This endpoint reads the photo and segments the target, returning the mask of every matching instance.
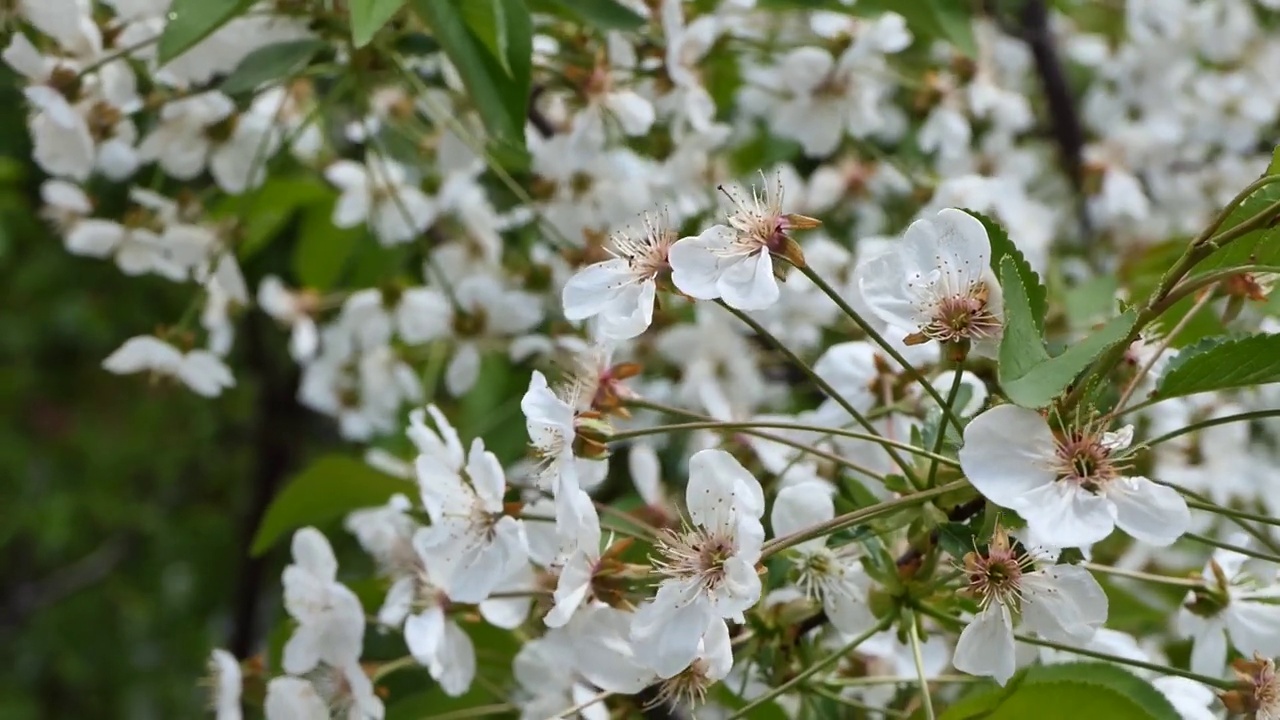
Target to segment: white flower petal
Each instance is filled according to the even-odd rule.
[[[786,536],[832,519],[835,515],[834,503],[829,486],[823,483],[813,482],[803,482],[798,484],[785,487],[777,493],[771,513],[771,525],[775,537]],[[819,538],[820,542],[825,543],[825,538]]]
[[[729,306],[742,310],[761,310],[772,306],[780,298],[780,291],[777,280],[774,275],[772,256],[767,248],[762,248],[760,251],[735,262],[724,264],[717,283],[721,297]]]
[[[1194,638],[1190,662],[1190,669],[1194,672],[1215,677],[1221,676],[1225,668],[1228,651],[1227,638],[1225,630],[1220,622],[1215,622],[1206,625]]]
[[[1065,481],[1056,481],[1024,494],[1012,508],[1022,515],[1039,541],[1058,548],[1087,546],[1105,539],[1114,529],[1113,506],[1106,498]]]
[[[617,258],[587,266],[576,273],[567,281],[562,292],[562,298],[566,320],[579,321],[598,314],[608,306],[619,290],[631,282],[633,278],[628,261],[624,259]]]
[[[1106,498],[1114,504],[1116,515],[1116,525],[1136,539],[1157,546],[1169,546],[1187,531],[1191,521],[1190,513],[1185,501],[1177,491],[1170,487],[1158,485],[1143,477],[1116,478],[1105,487]]]
[[[1091,574],[1084,568],[1071,565],[1054,565],[1023,576],[1024,602],[1021,610],[1028,626],[1047,639],[1067,643],[1087,643],[1106,619],[1108,604],[1106,595]]]
[[[959,453],[959,460],[966,475],[977,490],[994,503],[1015,509],[1027,493],[1054,482],[1056,475],[1046,464],[1055,457],[1055,441],[1048,423],[1036,412],[1008,404],[995,407],[973,419],[964,429],[964,444]]]
[[[1001,603],[993,603],[975,617],[962,632],[957,643],[953,660],[954,668],[970,674],[991,677],[1002,686],[1013,676],[1015,668],[1015,650],[1011,619],[1008,609]]]
[[[758,481],[730,454],[722,450],[709,449],[696,452],[689,462],[689,482],[686,488],[686,503],[692,520],[697,524],[712,527],[728,521],[730,513],[739,512],[758,518],[762,516],[764,508],[763,491]]]
[[[672,271],[671,281],[683,293],[696,299],[711,300],[721,297],[718,283],[722,266],[721,252],[731,245],[737,233],[726,225],[716,225],[705,230],[699,235],[680,239],[670,247],[668,256]]]

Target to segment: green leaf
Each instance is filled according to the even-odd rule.
[[[254,0],[173,0],[168,13],[168,20],[157,42],[157,63],[162,66],[185,52],[251,6]]]
[[[325,47],[325,42],[311,38],[305,38],[268,45],[257,49],[245,57],[222,83],[219,89],[225,94],[235,94],[252,91],[262,85],[294,76],[307,65],[319,50]]]
[[[350,19],[353,45],[358,48],[367,45],[376,33],[390,21],[400,10],[407,0],[351,0],[350,13]]]
[[[573,18],[598,30],[634,31],[640,28],[647,22],[646,18],[638,14],[614,0],[532,0],[531,7],[536,11],[552,13]]]
[[[495,38],[490,42],[482,41],[468,24],[465,13],[459,9],[464,0],[413,0],[414,9],[432,29],[436,39],[459,74],[487,130],[499,143],[522,151],[524,147],[524,128],[531,82],[532,24],[527,8],[518,0],[493,0],[493,5],[501,7],[502,42],[495,39],[498,31],[495,25]],[[497,59],[490,47],[501,47],[502,62]]]
[[[924,27],[931,25],[938,30],[938,35],[951,43],[962,53],[971,58],[977,58],[978,51],[967,3],[956,0],[926,0],[918,3],[894,3],[899,12],[908,11],[918,5],[928,7],[928,21],[917,21],[917,25]],[[911,12],[905,12],[910,27],[911,25]]]
[[[467,26],[480,41],[509,77],[514,75],[509,56],[508,22],[506,16],[507,0],[468,0],[460,6],[460,11]]]
[[[343,516],[352,510],[384,504],[396,493],[412,493],[415,489],[413,483],[381,473],[365,463],[350,457],[335,454],[320,457],[290,481],[272,501],[256,533],[251,550],[252,556],[261,556],[285,534],[300,527],[321,524]]]
[[[1046,406],[1060,393],[1067,388],[1090,363],[1111,346],[1125,339],[1136,321],[1136,312],[1130,310],[1114,318],[1080,342],[1072,344],[1060,355],[1050,358],[1035,322],[1030,301],[1014,259],[1007,257],[1002,260],[1000,275],[1005,305],[1005,328],[999,351],[998,373],[1002,390],[1014,402],[1023,407],[1038,408]]]
[[[1039,276],[1033,269],[1023,254],[1010,238],[1006,230],[996,221],[987,215],[968,209],[963,210],[980,221],[988,233],[991,249],[991,267],[999,278],[1002,260],[1006,257],[1011,258],[1027,292],[1033,319],[1039,332],[1043,334],[1044,324],[1048,309],[1048,294]]]
[[[1146,681],[1114,665],[1090,662],[1046,665],[1033,667],[1016,677],[1006,689],[988,686],[971,693],[941,715],[941,720],[1022,720],[1033,717],[1039,720],[1075,720],[1081,717],[1105,718],[1109,720],[1177,720],[1181,717],[1166,698]]]
[[[1207,338],[1183,350],[1171,360],[1162,375],[1156,391],[1158,397],[1169,398],[1220,390],[1258,385],[1280,381],[1280,334],[1256,334],[1242,337],[1221,337]]]
[[[237,254],[241,260],[247,259],[261,250],[284,230],[290,221],[302,208],[331,198],[333,191],[323,183],[310,176],[273,176],[268,179],[260,189],[251,195],[228,197],[215,210],[217,217],[232,217],[243,221],[244,234],[237,248]]]
[[[999,378],[1003,386],[1027,375],[1036,367],[1049,360],[1028,292],[1016,262],[1012,257],[1004,257],[997,271],[1000,280],[1004,306],[1004,328],[999,350]]]
[[[338,281],[352,254],[362,242],[371,242],[367,229],[362,226],[351,228],[339,228],[332,223],[333,208],[336,202],[336,198],[328,202],[313,205],[304,214],[293,256],[293,268],[298,281],[303,285],[322,290],[328,289]]]
[[[941,720],[979,720],[997,708],[1003,700],[1017,691],[1022,678],[1019,673],[1003,688],[991,680],[983,680],[947,709],[939,716]]]
[[[947,522],[938,527],[939,543],[944,550],[954,558],[959,559],[963,558],[966,554],[975,550],[977,546],[977,539],[976,534],[972,528],[965,524],[954,522]]]

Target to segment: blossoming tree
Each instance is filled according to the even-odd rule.
[[[1276,2],[1245,0],[1089,3],[820,0],[18,0],[2,58],[22,79],[45,216],[71,252],[190,289],[187,313],[146,319],[100,364],[103,372],[178,384],[212,400],[237,387],[238,323],[259,313],[272,319],[299,372],[297,401],[330,421],[343,443],[283,486],[265,511],[251,552],[264,555],[292,538],[275,631],[240,656],[210,648],[217,718],[709,717],[1116,718],[1280,718],[1279,474],[1280,340],[1269,280],[1280,268],[1280,92]],[[1118,600],[1152,606],[1161,622],[1131,624],[1111,610]],[[334,551],[352,537],[362,554]]]

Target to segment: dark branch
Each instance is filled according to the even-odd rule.
[[[273,329],[260,312],[249,315],[244,335],[249,366],[256,372],[259,383],[255,426],[253,431],[256,447],[250,502],[242,521],[239,570],[232,599],[233,619],[227,646],[236,657],[243,659],[255,652],[260,632],[259,615],[264,591],[267,557],[251,557],[250,550],[255,533],[268,506],[286,475],[294,469],[298,459],[297,427],[304,422],[303,412],[296,400],[297,371],[292,365],[279,362],[268,347],[268,337]]]
[[[993,15],[1005,31],[1019,38],[1027,45],[1033,60],[1047,107],[1051,134],[1057,147],[1061,166],[1077,194],[1080,223],[1085,238],[1092,236],[1092,224],[1087,211],[1083,155],[1085,134],[1075,100],[1049,26],[1049,11],[1045,0],[1023,0],[1016,22],[1000,15],[996,6],[1001,3],[989,0],[985,4],[989,14]]]
[[[545,90],[543,85],[535,85],[531,91],[527,111],[527,118],[542,138],[549,138],[556,134],[556,127],[541,111],[537,106],[537,101]]]

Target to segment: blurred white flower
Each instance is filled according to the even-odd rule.
[[[232,654],[222,649],[213,649],[208,664],[211,680],[211,704],[215,713],[216,720],[239,720],[243,717],[241,705],[242,679],[240,664]]]
[[[129,374],[146,371],[159,375],[177,378],[193,391],[208,398],[218,396],[226,388],[234,386],[235,382],[230,370],[214,353],[204,350],[194,350],[184,353],[171,345],[153,336],[145,335],[131,338],[102,362],[103,368],[115,374]]]
[[[1280,655],[1280,578],[1275,565],[1227,549],[1217,549],[1201,574],[1211,592],[1206,594],[1190,591],[1178,612],[1177,625],[1180,635],[1192,637],[1191,669],[1195,672],[1218,677],[1226,667],[1228,642],[1247,658],[1255,653],[1267,656]],[[1250,543],[1248,536],[1238,533],[1230,538],[1230,544],[1247,547]]]
[[[351,590],[336,580],[337,563],[327,539],[316,528],[306,527],[295,532],[292,543],[293,564],[286,567],[282,577],[286,610],[297,624],[283,651],[283,669],[291,674],[298,675],[313,671],[321,662],[333,668],[343,668],[358,662],[361,653],[365,623],[364,612],[359,600]]]
[[[329,707],[310,682],[304,679],[287,676],[274,677],[268,684],[264,707],[266,720],[321,720],[330,717]]]
[[[573,637],[569,631],[554,629],[541,637],[526,643],[517,654],[513,662],[513,672],[524,698],[519,701],[522,720],[541,720],[554,717],[579,717],[585,720],[608,720],[610,713],[603,700],[592,704],[589,700],[600,692],[586,683],[577,669],[580,663],[574,652]],[[560,715],[566,708],[579,707],[575,715]]]
[[[291,330],[289,347],[291,356],[300,363],[309,360],[316,354],[319,344],[319,331],[312,314],[315,310],[318,299],[314,294],[303,291],[290,291],[279,277],[272,275],[268,275],[262,279],[258,287],[257,302],[263,311],[279,322],[289,326]]]
[[[157,161],[165,172],[178,179],[191,180],[208,168],[214,179],[225,192],[236,194],[258,187],[265,179],[267,162],[279,148],[280,138],[273,117],[253,111],[237,114],[234,101],[216,90],[169,101],[160,111],[160,122],[141,142],[137,150],[142,161]]]
[[[333,221],[338,227],[347,228],[366,223],[381,243],[388,245],[410,242],[432,225],[438,214],[437,204],[418,187],[410,182],[405,167],[398,162],[378,156],[369,156],[364,165],[348,160],[338,160],[325,169],[325,177],[340,189],[341,194],[334,209]]]
[[[493,454],[485,450],[483,440],[475,438],[466,454],[455,430],[435,405],[411,412],[408,434],[420,452],[414,463],[423,503],[432,523],[418,531],[413,542],[420,551],[438,554],[439,581],[453,601],[478,604],[488,598],[498,585],[528,563],[528,552],[520,521],[505,513],[503,500],[506,484],[502,466]],[[430,414],[437,429],[432,429],[425,424],[425,413]]]
[[[845,635],[857,635],[872,628],[877,620],[869,608],[867,594],[872,582],[863,570],[851,545],[835,549],[827,547],[828,538],[821,536],[799,543],[790,551],[798,557],[794,563],[798,570],[798,585],[807,596],[820,601],[833,626]],[[836,517],[830,484],[807,481],[785,487],[776,495],[771,514],[772,531],[776,537],[783,537],[814,527]]]

